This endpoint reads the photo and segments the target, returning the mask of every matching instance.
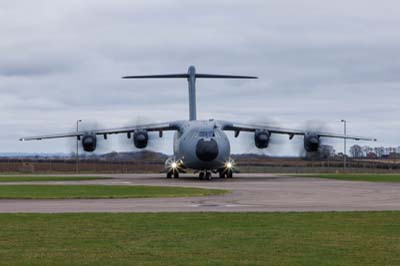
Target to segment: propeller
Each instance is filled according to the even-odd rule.
[[[315,120],[311,120],[306,122],[302,128],[308,133],[303,137],[295,137],[293,140],[294,144],[298,151],[299,156],[305,158],[323,158],[328,156],[327,152],[330,152],[326,148],[327,145],[332,145],[334,140],[327,138],[320,138],[314,133],[321,132],[329,132],[331,131],[326,122]],[[314,151],[307,151],[305,147],[305,139],[308,138],[311,149],[314,143],[318,146],[318,149]]]
[[[286,138],[283,137],[276,134],[271,134],[269,137],[268,147],[264,148],[257,148],[255,141],[255,132],[245,132],[241,131],[239,137],[240,146],[244,153],[248,153],[263,156],[271,156],[278,154],[282,146],[286,142]],[[257,121],[251,121],[250,124],[254,124],[262,126],[278,127],[278,123],[273,120],[265,121],[265,118],[263,122]],[[261,136],[263,139],[266,136]],[[267,133],[266,131],[261,131]]]
[[[92,152],[88,152],[83,149],[83,145],[82,143],[85,137],[84,135],[78,142],[78,148],[81,155],[99,154],[105,153],[111,151],[112,147],[112,144],[110,136],[108,136],[106,141],[103,136],[97,135],[95,139],[95,150]],[[95,121],[90,120],[86,120],[79,123],[79,131],[87,132],[87,135],[94,137],[89,133],[95,130],[105,128],[101,124]],[[76,148],[77,140],[76,138],[67,138],[67,145],[70,152],[76,152]],[[71,132],[76,131],[75,127]],[[91,142],[93,141],[90,139],[88,140]]]
[[[154,151],[158,151],[163,144],[162,137],[159,132],[148,132],[144,130],[146,129],[141,130],[139,126],[139,130],[134,133],[129,134],[122,134],[118,135],[119,143],[125,150],[134,151],[148,151],[146,150]],[[139,116],[131,123],[129,123],[125,126],[137,126],[154,123],[147,118]],[[140,144],[140,141],[144,141],[147,134],[148,139],[147,144],[144,148],[137,147],[134,143],[135,134],[137,134],[136,136],[139,141],[137,144]]]

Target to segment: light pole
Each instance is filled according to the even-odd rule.
[[[79,141],[77,136],[76,141],[76,173],[80,172],[79,171]],[[77,120],[76,123],[76,131],[78,134],[79,130],[79,123],[83,121],[81,120]]]
[[[346,142],[347,126],[347,121],[344,119],[341,120],[341,121],[344,125],[344,136],[345,136],[344,140],[344,144],[343,159],[343,169],[345,172],[346,166],[346,153],[347,151],[346,146]]]

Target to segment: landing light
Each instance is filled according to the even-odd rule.
[[[234,165],[230,162],[229,162],[227,163],[226,164],[226,168],[231,169],[233,166]]]
[[[177,164],[176,162],[172,162],[171,164],[171,168],[176,169],[178,165]]]

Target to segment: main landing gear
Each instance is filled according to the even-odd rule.
[[[224,170],[219,171],[219,178],[233,178],[233,172],[232,170],[228,170],[224,169]]]
[[[178,177],[179,179],[179,172],[177,171],[168,171],[167,174],[167,178],[169,179],[173,177],[177,179]]]

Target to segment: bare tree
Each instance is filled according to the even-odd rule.
[[[357,145],[354,145],[350,147],[350,153],[353,158],[362,158],[363,156],[363,151],[361,146]]]

